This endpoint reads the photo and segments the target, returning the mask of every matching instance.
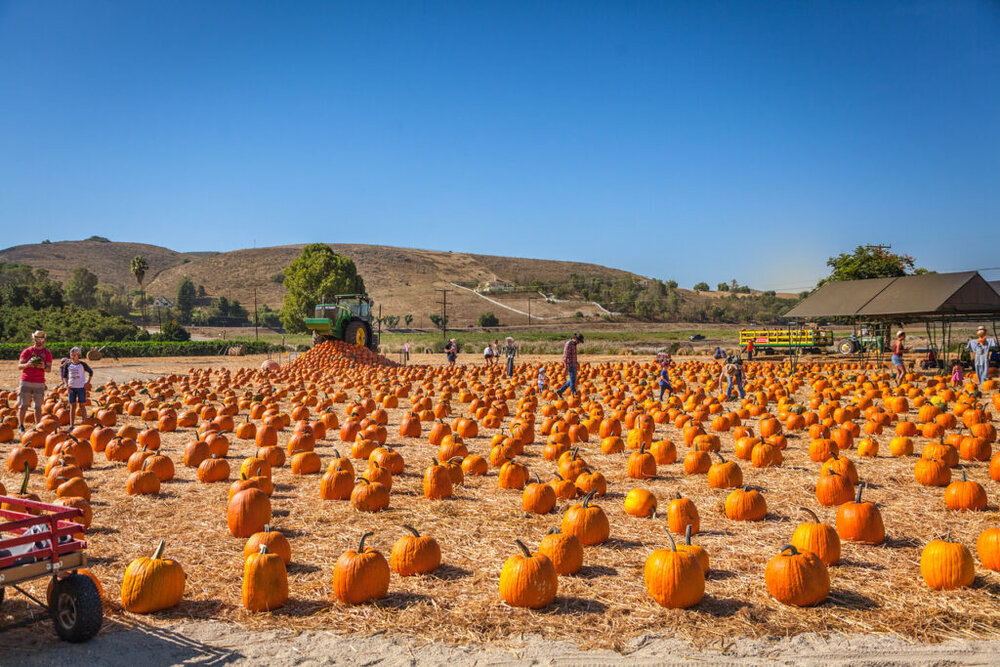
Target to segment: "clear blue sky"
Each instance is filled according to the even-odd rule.
[[[825,258],[867,242],[889,243],[935,271],[1000,266],[1000,3],[987,1],[589,2],[192,2],[0,1],[0,246],[98,235],[189,250],[210,250],[313,241],[369,243],[598,262],[681,283],[735,279],[759,288],[805,288],[825,273]]]

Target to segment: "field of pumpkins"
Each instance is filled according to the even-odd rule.
[[[64,389],[51,392],[43,421],[24,434],[17,433],[13,393],[0,393],[0,438],[6,460],[0,493],[24,494],[85,509],[90,570],[102,585],[108,617],[139,615],[147,623],[182,618],[230,620],[252,628],[324,629],[347,634],[405,634],[452,643],[506,641],[524,632],[585,646],[621,648],[640,635],[668,635],[706,644],[743,636],[789,635],[803,632],[892,633],[923,640],[996,636],[1000,623],[999,457],[992,411],[1000,408],[996,381],[952,387],[941,377],[911,375],[897,388],[887,368],[840,363],[747,363],[746,399],[726,402],[717,392],[718,364],[690,359],[671,366],[674,394],[657,402],[656,365],[630,360],[581,364],[577,396],[560,397],[536,386],[537,364],[521,364],[509,380],[497,368],[402,366],[342,343],[328,341],[279,369],[202,370],[93,389],[91,423],[68,430]],[[547,366],[551,383],[562,383],[561,363]],[[18,611],[10,596],[0,614]]]

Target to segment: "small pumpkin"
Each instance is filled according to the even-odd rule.
[[[648,594],[660,605],[667,608],[689,608],[699,603],[704,596],[705,584],[705,573],[696,556],[689,552],[679,551],[670,532],[665,530],[670,543],[670,549],[659,549],[650,554],[644,565],[644,580]]]
[[[401,537],[394,545],[390,553],[389,562],[392,570],[401,576],[409,576],[428,573],[433,571],[441,565],[441,549],[434,537],[423,536],[414,528],[406,524],[401,527],[410,534]]]
[[[975,568],[972,556],[965,544],[939,539],[935,539],[928,543],[922,551],[920,561],[921,575],[927,585],[934,590],[953,590],[970,586],[975,578]]]
[[[266,544],[260,543],[258,551],[245,558],[242,591],[242,598],[245,608],[250,611],[269,611],[282,607],[288,600],[288,587],[286,563],[280,555],[269,551]]]
[[[335,564],[332,583],[334,596],[344,604],[356,605],[383,598],[387,594],[390,577],[390,566],[382,554],[371,547],[365,547],[365,541],[375,532],[368,532],[362,535],[357,551],[350,548],[342,554]]]

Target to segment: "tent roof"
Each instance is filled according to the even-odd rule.
[[[976,272],[959,272],[827,283],[785,315],[790,318],[828,317],[832,316],[895,317],[1000,313],[1000,294]]]

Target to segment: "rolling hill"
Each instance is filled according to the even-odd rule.
[[[330,244],[335,251],[352,258],[383,314],[414,315],[414,326],[430,326],[428,315],[440,312],[441,289],[447,289],[450,325],[462,327],[474,323],[481,313],[492,310],[505,324],[521,324],[527,321],[525,313],[530,308],[533,321],[574,317],[577,311],[588,317],[603,314],[599,306],[585,302],[546,302],[536,293],[501,294],[489,297],[494,303],[460,286],[498,280],[524,284],[536,279],[544,283],[565,281],[572,274],[613,278],[637,276],[633,273],[593,264],[356,244]],[[210,296],[225,296],[252,307],[255,290],[257,302],[278,309],[286,289],[274,279],[301,251],[303,245],[280,246],[215,253],[184,253],[153,245],[87,240],[25,245],[0,250],[0,261],[21,263],[48,270],[53,277],[64,282],[75,267],[85,266],[97,275],[101,283],[117,286],[136,287],[128,265],[135,255],[143,255],[150,266],[145,283],[148,294],[174,299],[179,281],[186,275],[197,285],[203,285]]]

